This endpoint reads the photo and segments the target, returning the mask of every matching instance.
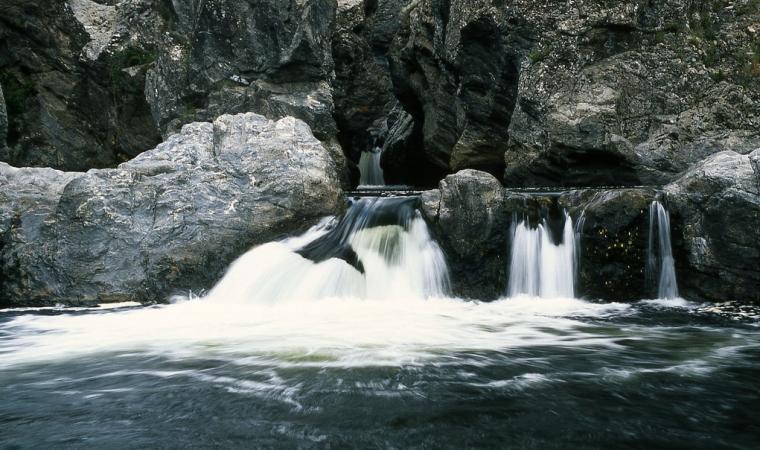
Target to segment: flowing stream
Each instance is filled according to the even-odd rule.
[[[571,217],[566,217],[561,242],[550,237],[545,227],[516,226],[512,262],[529,261],[514,268],[515,296],[488,303],[451,298],[445,259],[416,209],[416,199],[357,199],[342,218],[327,218],[303,235],[253,248],[232,265],[222,281],[203,298],[177,298],[173,304],[151,306],[119,305],[109,308],[47,308],[0,310],[0,440],[6,448],[472,448],[758,448],[760,432],[754,409],[760,400],[760,318],[754,310],[726,311],[677,299],[644,300],[631,304],[592,302],[573,298],[574,237]]]
[[[384,174],[381,165],[382,150],[376,147],[369,151],[363,151],[360,156],[360,160],[358,165],[360,173],[360,186],[380,186],[385,185]]]

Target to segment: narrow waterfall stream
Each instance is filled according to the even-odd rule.
[[[669,214],[660,201],[654,201],[650,204],[649,213],[649,232],[646,274],[649,281],[657,286],[657,298],[672,299],[679,297],[674,260],[672,252],[670,222]]]
[[[576,241],[572,218],[565,212],[561,236],[557,242],[553,237],[547,222],[543,221],[536,228],[531,228],[527,220],[523,220],[513,226],[508,291],[509,297],[515,297],[521,295],[546,298],[572,298],[576,295],[574,285],[577,258]]]
[[[368,151],[362,151],[358,165],[360,173],[360,186],[380,186],[385,185],[384,175],[381,165],[382,150],[376,147]]]

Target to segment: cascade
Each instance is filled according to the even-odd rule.
[[[508,293],[511,298],[521,295],[549,298],[565,297],[570,298],[574,297],[574,288],[576,273],[576,264],[579,254],[576,250],[578,237],[574,231],[572,218],[565,212],[561,238],[556,243],[553,237],[548,222],[544,219],[536,228],[532,228],[526,219],[513,224]]]
[[[650,285],[654,283],[655,276],[657,278],[657,297],[663,299],[671,299],[679,297],[672,250],[669,213],[661,203],[655,200],[650,204],[649,213],[649,232],[646,273],[646,277]]]
[[[426,224],[417,208],[418,199],[409,197],[363,198],[356,199],[341,218],[327,218],[300,236],[259,246],[249,251],[232,264],[226,275],[209,294],[209,298],[231,302],[272,302],[326,298],[353,298],[389,300],[445,296],[449,289],[448,271],[442,251],[431,237]]]
[[[359,186],[376,186],[385,185],[383,170],[380,165],[382,152],[381,148],[377,147],[370,151],[362,151],[359,162],[360,178]]]

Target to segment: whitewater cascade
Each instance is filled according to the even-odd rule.
[[[326,218],[302,235],[282,241],[264,244],[249,251],[232,264],[226,275],[209,293],[209,298],[229,302],[273,302],[327,298],[350,298],[391,300],[416,299],[445,296],[449,290],[448,271],[442,251],[431,237],[426,224],[417,208],[418,198],[363,198],[355,200],[341,219]]]
[[[561,240],[557,243],[553,238],[546,219],[535,228],[531,228],[527,220],[522,220],[517,225],[513,225],[508,291],[509,298],[524,295],[548,298],[573,298],[575,293],[574,285],[576,272],[575,267],[579,255],[577,251],[577,237],[574,231],[572,218],[565,212]]]
[[[656,275],[658,277],[657,286],[657,294],[660,299],[673,299],[679,296],[672,252],[670,224],[669,214],[663,205],[658,201],[654,201],[650,204],[649,213],[649,235],[646,274],[650,286],[654,281]]]
[[[379,147],[375,147],[372,151],[363,151],[361,154],[359,163],[360,179],[359,186],[376,186],[385,185],[384,176],[383,171],[380,164],[381,160],[382,151]]]

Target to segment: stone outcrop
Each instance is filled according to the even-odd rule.
[[[507,186],[663,185],[704,157],[727,148],[745,154],[758,145],[760,122],[760,97],[757,20],[760,14],[753,1],[725,2],[654,1],[644,2],[521,0],[508,1],[420,0],[403,9],[399,34],[390,51],[393,79],[399,99],[421,126],[422,141],[428,162],[451,172],[464,168],[481,168],[503,178]]]
[[[212,123],[191,123],[154,149],[114,169],[91,170],[85,173],[70,173],[44,169],[17,169],[5,164],[0,165],[0,261],[3,277],[0,281],[0,298],[6,304],[84,303],[125,300],[160,301],[175,292],[210,288],[230,262],[250,247],[305,228],[317,218],[338,212],[343,206],[340,167],[302,121],[290,117],[273,122],[258,114],[224,115]]]
[[[760,303],[760,206],[760,148],[747,155],[729,151],[717,153],[698,164],[665,188],[672,220],[676,265],[681,293],[685,298],[715,301],[736,300]]]
[[[494,299],[504,294],[506,287],[506,245],[509,228],[508,215],[504,207],[504,191],[498,180],[490,174],[474,170],[465,170],[446,177],[440,183],[438,189],[425,192],[422,197],[422,211],[431,226],[431,230],[441,246],[449,264],[453,292],[456,296],[475,299]]]

